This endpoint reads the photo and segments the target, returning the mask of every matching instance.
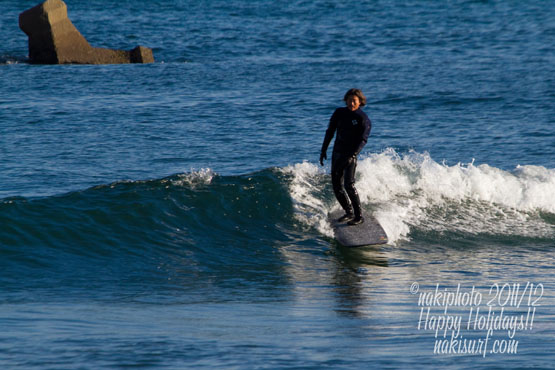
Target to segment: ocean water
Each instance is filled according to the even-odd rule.
[[[70,19],[93,46],[130,50],[138,44],[153,48],[156,63],[147,65],[29,65],[26,35],[18,27],[18,14],[38,3],[31,1],[0,1],[0,356],[2,369],[153,368],[553,368],[555,350],[555,1],[259,1],[152,1],[66,0]],[[325,215],[337,206],[330,184],[329,161],[323,168],[316,162],[330,115],[350,87],[362,88],[369,101],[364,109],[373,121],[372,133],[357,166],[357,184],[365,212],[376,216],[390,237],[387,245],[347,249],[336,243]]]

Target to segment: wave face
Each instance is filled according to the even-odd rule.
[[[272,284],[284,279],[281,269],[288,263],[279,249],[291,245],[301,246],[309,239],[328,247],[332,232],[326,220],[327,213],[337,206],[326,170],[311,163],[305,162],[281,168],[269,169],[243,176],[220,176],[207,169],[157,180],[120,182],[62,195],[40,198],[5,198],[0,205],[0,258],[5,280],[17,287],[19,276],[33,277],[26,284],[50,285],[79,283],[94,276],[97,283],[103,280],[122,280],[122,286],[177,283],[171,280],[177,278],[180,289],[193,288],[201,281],[211,284],[236,278],[243,282],[254,280]],[[555,234],[555,170],[537,166],[520,166],[510,172],[486,165],[461,164],[450,166],[435,162],[428,154],[413,153],[401,156],[391,149],[360,159],[357,171],[357,186],[366,212],[374,214],[386,230],[392,244],[431,242],[460,235],[466,241],[480,243],[486,240],[522,238],[548,242]]]
[[[22,282],[18,278],[23,275],[33,285],[53,287],[57,284],[78,286],[91,277],[97,282],[120,280],[123,288],[134,285],[178,285],[181,289],[198,288],[198,282],[231,281],[235,275],[245,279],[281,279],[280,274],[275,272],[282,262],[275,255],[274,245],[287,238],[280,229],[292,216],[291,200],[284,186],[283,176],[274,170],[267,170],[252,175],[223,177],[215,175],[208,170],[148,181],[120,182],[62,195],[36,199],[6,198],[0,203],[0,262],[5,275],[15,292]]]

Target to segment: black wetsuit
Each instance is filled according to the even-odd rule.
[[[332,184],[335,195],[340,204],[347,214],[352,214],[354,210],[355,217],[361,216],[361,208],[359,196],[354,185],[355,181],[355,173],[357,161],[357,156],[366,144],[371,128],[371,122],[367,115],[360,109],[352,111],[345,107],[341,107],[336,109],[331,117],[321,150],[324,155],[336,131],[337,131],[332,157]]]

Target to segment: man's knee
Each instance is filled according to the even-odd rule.
[[[351,190],[355,190],[356,192],[355,186],[355,182],[353,181],[345,181],[344,183],[344,187],[347,191]]]
[[[336,193],[341,192],[345,192],[346,189],[342,186],[341,182],[333,182],[332,184],[334,192]]]

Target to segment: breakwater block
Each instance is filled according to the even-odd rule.
[[[100,48],[92,47],[72,23],[68,17],[66,4],[60,0],[48,0],[21,13],[19,17],[19,26],[27,35],[29,39],[29,56],[31,63],[42,64],[111,64],[134,63],[154,63],[153,50],[139,45],[131,51]]]

